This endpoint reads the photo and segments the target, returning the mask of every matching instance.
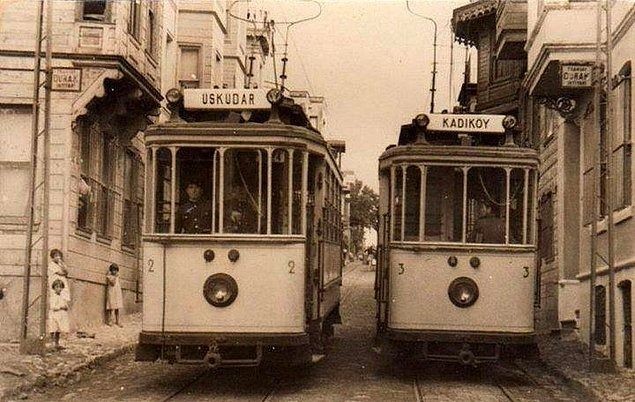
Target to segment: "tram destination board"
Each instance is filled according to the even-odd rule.
[[[268,109],[272,107],[266,98],[266,91],[259,89],[185,89],[183,93],[184,108],[191,110],[245,110]]]
[[[429,122],[427,129],[431,131],[464,132],[462,133],[490,133],[497,134],[504,133],[505,129],[503,125],[503,121],[506,116],[502,115],[468,114],[428,114]]]

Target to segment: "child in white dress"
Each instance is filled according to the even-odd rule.
[[[55,248],[50,251],[51,262],[49,263],[48,270],[48,278],[49,288],[52,289],[52,285],[55,280],[59,280],[63,282],[64,288],[63,286],[62,296],[70,303],[71,300],[70,289],[68,281],[68,269],[65,263],[63,258],[63,254],[61,250]]]
[[[53,339],[54,343],[56,349],[61,349],[59,342],[61,333],[69,333],[69,324],[68,313],[69,301],[62,293],[65,287],[64,282],[59,279],[53,281],[52,287],[53,291],[50,297],[49,304],[49,331]]]
[[[118,265],[114,263],[110,265],[108,274],[106,275],[107,289],[106,307],[107,321],[107,325],[112,325],[112,316],[114,313],[115,319],[115,325],[122,327],[119,321],[119,310],[123,308],[123,304],[122,289],[120,284],[119,271]]]

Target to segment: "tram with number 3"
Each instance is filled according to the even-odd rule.
[[[145,216],[143,240],[143,323],[136,351],[136,361],[161,360],[176,363],[203,363],[211,367],[254,366],[268,360],[296,364],[307,364],[323,356],[333,333],[333,326],[341,321],[339,311],[342,271],[341,210],[343,181],[337,158],[338,153],[344,152],[343,145],[331,146],[311,124],[301,108],[279,91],[215,89],[172,89],[166,95],[172,114],[169,121],[151,126],[144,134],[147,150]]]
[[[536,200],[538,157],[536,150],[514,145],[516,119],[512,116],[465,114],[419,114],[412,122],[401,127],[398,145],[388,147],[379,159],[380,199],[379,264],[376,275],[375,294],[377,305],[377,338],[381,352],[387,355],[399,355],[431,360],[452,361],[468,365],[495,361],[505,356],[535,354],[534,325],[534,304],[536,281]]]

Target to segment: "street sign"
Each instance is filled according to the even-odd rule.
[[[427,128],[428,131],[443,131],[469,133],[505,133],[505,129],[503,125],[503,121],[506,116],[502,115],[468,114],[427,114],[429,121]]]
[[[184,108],[190,110],[245,110],[270,109],[271,105],[267,100],[265,91],[261,89],[183,89]]]
[[[563,64],[561,67],[561,86],[567,88],[589,88],[593,86],[593,65],[569,64]]]
[[[51,77],[51,91],[72,92],[81,92],[81,82],[82,72],[81,68],[65,68],[60,67],[56,68],[52,68]]]

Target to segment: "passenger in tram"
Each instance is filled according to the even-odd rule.
[[[188,198],[187,202],[180,206],[176,214],[175,231],[177,233],[199,234],[204,233],[211,233],[211,222],[212,212],[211,203],[207,200],[203,198],[203,190],[200,182],[193,180],[189,180],[185,189],[186,194]]]
[[[257,209],[257,202],[250,193],[239,184],[231,190],[225,197],[224,232],[229,233],[257,233],[257,213],[252,212]]]
[[[475,226],[468,239],[469,242],[476,243],[499,244],[505,244],[505,220],[498,215],[491,204],[484,201],[480,205],[480,216],[476,222]]]

